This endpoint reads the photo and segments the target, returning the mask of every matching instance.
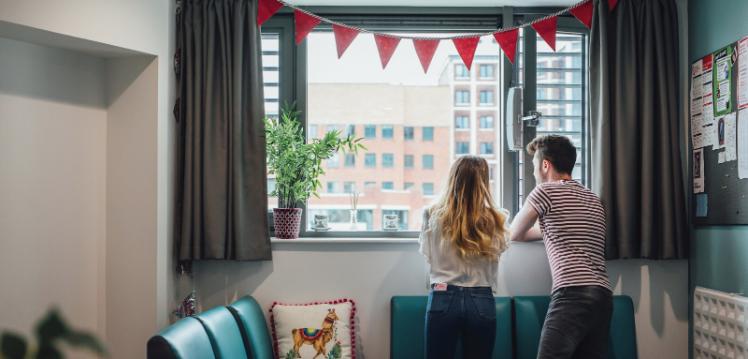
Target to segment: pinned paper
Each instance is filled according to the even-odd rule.
[[[512,64],[516,63],[515,62],[517,42],[519,34],[519,29],[516,28],[511,30],[500,32],[493,33],[494,37],[504,53]]]
[[[335,24],[332,25],[335,38],[338,58],[341,58],[343,54],[359,33],[359,31],[355,29]]]
[[[319,18],[310,15],[304,12],[298,10],[294,10],[295,34],[295,41],[297,45],[301,43],[307,35],[311,32],[313,28],[317,26],[321,21]]]
[[[739,109],[748,108],[748,37],[745,37],[738,42],[738,72],[737,105]]]
[[[401,38],[385,36],[375,34],[374,36],[383,70],[387,65],[398,45]]]
[[[713,84],[714,110],[715,116],[719,116],[724,115],[732,111],[732,66],[733,62],[732,55],[733,51],[732,44],[720,50],[714,54],[714,73]]]
[[[590,0],[583,3],[576,7],[572,8],[569,12],[583,24],[589,29],[591,29],[592,18],[593,12],[593,2]]]
[[[259,26],[269,19],[280,9],[285,5],[276,0],[259,0],[257,7],[257,26]]]
[[[435,52],[439,44],[439,39],[414,39],[413,41],[414,47],[425,74],[427,72]]]
[[[736,115],[734,112],[724,116],[724,134],[725,160],[726,162],[733,161],[737,159],[737,141],[736,143],[737,130]]]
[[[556,49],[556,43],[557,21],[558,20],[557,16],[552,16],[546,19],[532,24],[532,28],[539,34],[550,47],[554,52]]]
[[[454,46],[462,59],[465,66],[470,70],[476,49],[480,39],[480,37],[470,37],[466,38],[457,38],[453,39]]]
[[[700,193],[704,192],[704,158],[703,147],[693,151],[693,193]]]
[[[748,179],[748,109],[745,109],[738,112],[737,119],[737,144],[738,176],[741,179]]]

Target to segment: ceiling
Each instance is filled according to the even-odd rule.
[[[286,0],[291,4],[301,6],[412,6],[435,7],[488,7],[511,6],[524,7],[545,6],[564,7],[572,5],[580,1],[578,0],[460,0],[458,1],[452,0],[372,0]]]

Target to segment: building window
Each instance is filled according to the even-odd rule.
[[[404,155],[404,166],[407,170],[408,169],[414,168],[414,156],[412,155],[406,155],[408,154]]]
[[[469,142],[457,141],[455,147],[455,153],[458,155],[462,155],[469,154]]]
[[[455,79],[469,79],[470,75],[469,71],[465,65],[461,63],[457,63],[454,67],[454,75]]]
[[[376,126],[374,125],[365,125],[364,132],[364,137],[367,139],[372,139],[376,138]]]
[[[412,182],[405,182],[403,186],[403,188],[405,191],[409,191],[410,190],[414,187],[414,183]]]
[[[382,133],[382,138],[385,139],[392,139],[394,136],[394,129],[392,125],[383,125],[381,129]]]
[[[398,221],[398,230],[408,230],[408,210],[390,210],[384,209],[382,212],[382,223],[386,222],[385,221],[385,216],[397,215]]]
[[[394,167],[394,154],[389,153],[386,153],[382,154],[382,167],[386,168],[390,168]]]
[[[455,96],[455,105],[460,106],[465,106],[470,104],[470,94],[469,90],[456,90],[454,94]]]
[[[495,66],[492,64],[480,64],[479,67],[479,78],[482,79],[494,79]]]
[[[355,167],[355,160],[356,158],[354,154],[348,153],[346,154],[345,155],[345,167]]]
[[[352,124],[346,126],[346,131],[345,135],[348,136],[355,136],[355,128],[356,126]]]
[[[364,188],[369,190],[377,188],[376,187],[376,182],[374,181],[365,181],[364,184]]]
[[[494,91],[492,90],[481,90],[479,94],[479,104],[482,105],[493,105],[494,103]]]
[[[365,156],[365,166],[368,168],[375,168],[376,166],[376,155],[371,153],[366,153]]]
[[[405,128],[404,126],[404,139],[407,140],[413,140],[414,138],[414,127],[410,126],[406,126]]]
[[[469,124],[469,117],[464,115],[457,115],[459,116],[455,116],[455,129],[460,130],[468,130],[470,125]]]
[[[494,153],[494,143],[492,142],[481,142],[480,145],[480,154],[483,155],[493,155]]]
[[[335,168],[339,167],[340,157],[339,153],[336,153],[330,158],[326,161],[326,167],[329,168]]]
[[[308,128],[308,132],[307,137],[313,139],[313,138],[317,138],[318,134],[317,129],[317,125],[310,125]]]
[[[349,181],[345,181],[343,187],[344,193],[353,193],[355,190],[355,182]]]
[[[422,165],[423,169],[433,169],[434,167],[434,157],[433,155],[425,154],[427,155],[422,155]]]
[[[327,182],[327,192],[330,193],[336,193],[337,191],[337,182],[331,181],[329,182]]]
[[[494,117],[491,115],[481,115],[479,119],[480,124],[479,124],[481,129],[494,129]]]
[[[424,195],[429,195],[429,196],[434,194],[434,184],[429,182],[427,182],[422,184],[422,191]]]
[[[390,181],[383,181],[382,184],[382,189],[385,190],[394,190],[394,182]]]
[[[423,127],[422,130],[422,140],[425,141],[433,141],[434,139],[434,127]]]

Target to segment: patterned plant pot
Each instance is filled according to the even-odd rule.
[[[300,231],[302,208],[273,208],[273,219],[276,238],[285,239],[293,239],[298,238]]]

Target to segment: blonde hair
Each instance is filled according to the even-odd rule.
[[[506,214],[498,211],[495,207],[490,189],[488,164],[485,159],[475,156],[464,156],[457,159],[451,168],[447,185],[441,197],[430,210],[431,218],[438,223],[447,242],[455,246],[461,258],[466,259],[473,259],[482,258],[494,260],[507,248],[507,232],[505,225],[507,218]]]

